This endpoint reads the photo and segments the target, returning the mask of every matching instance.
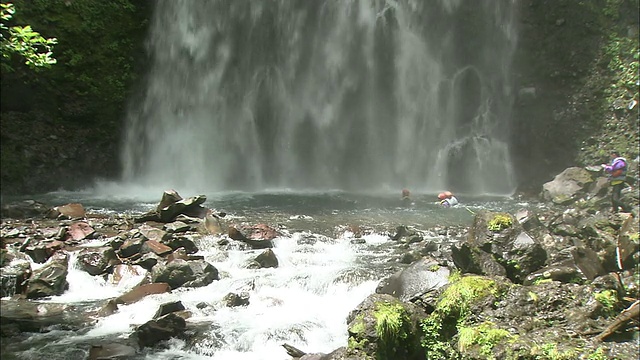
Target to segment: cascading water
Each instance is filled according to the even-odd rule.
[[[198,192],[227,190],[298,189],[364,191],[406,188],[426,192],[444,189],[477,194],[510,194],[515,188],[508,141],[512,101],[510,66],[516,41],[514,0],[485,2],[392,0],[309,1],[305,0],[251,1],[224,1],[158,0],[148,42],[152,60],[143,94],[131,107],[123,150],[124,180],[161,188],[172,187]]]

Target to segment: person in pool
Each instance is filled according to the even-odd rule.
[[[455,206],[459,203],[458,199],[450,192],[449,191],[445,191],[438,194],[438,199],[440,200],[439,204],[444,207],[447,208]]]

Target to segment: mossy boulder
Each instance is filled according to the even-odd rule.
[[[421,335],[420,320],[426,316],[423,310],[411,303],[402,302],[390,295],[384,294],[373,294],[363,301],[348,317],[348,331],[349,335],[347,351],[348,356],[378,359],[424,359],[425,355],[420,343]]]

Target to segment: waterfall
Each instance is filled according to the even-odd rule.
[[[396,0],[276,0],[272,1],[166,0],[156,2],[148,43],[150,64],[142,93],[131,102],[122,154],[125,180],[148,186],[184,188],[194,192],[234,190],[292,189],[299,190],[395,191],[404,187],[423,193],[444,189],[475,194],[510,194],[516,188],[509,151],[509,125],[512,111],[511,62],[517,41],[515,25],[516,7],[514,0],[485,2]]]

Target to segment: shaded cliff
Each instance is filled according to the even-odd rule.
[[[144,73],[145,54],[143,46],[152,6],[152,1],[120,0],[104,2],[85,0],[14,1],[16,12],[10,25],[30,25],[44,36],[59,39],[53,53],[58,62],[49,69],[29,70],[16,55],[11,60],[12,71],[3,71],[1,78],[1,114],[2,193],[36,193],[65,188],[74,188],[89,183],[93,177],[116,177],[119,171],[118,159],[120,131],[127,101],[140,75]]]
[[[587,166],[609,161],[609,151],[615,149],[632,161],[638,156],[638,105],[629,109],[634,100],[638,103],[638,0],[577,2],[561,0],[545,1],[522,1],[519,45],[515,65],[517,72],[519,98],[514,112],[512,142],[520,186],[523,191],[539,192],[542,183],[551,179],[565,168],[572,165]]]

